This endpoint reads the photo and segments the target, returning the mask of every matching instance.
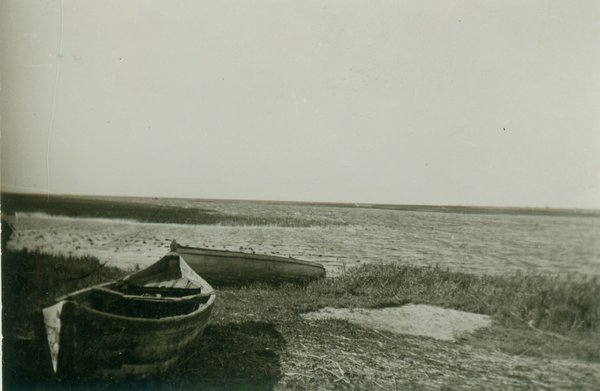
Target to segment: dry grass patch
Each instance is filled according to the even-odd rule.
[[[550,388],[573,389],[588,388],[600,383],[600,365],[579,363],[566,360],[539,360],[531,357],[514,356],[496,351],[473,347],[467,344],[438,341],[433,339],[402,335],[360,327],[341,320],[322,320],[287,325],[280,329],[287,342],[287,348],[281,358],[282,378],[275,389],[438,389],[471,388],[476,389],[537,388]]]

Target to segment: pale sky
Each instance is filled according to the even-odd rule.
[[[5,0],[0,7],[2,106],[2,187],[3,191],[78,194],[408,204],[579,207],[600,208],[600,1],[587,1],[285,1],[157,1]]]

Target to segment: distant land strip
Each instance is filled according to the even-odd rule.
[[[5,193],[1,193],[1,207],[3,216],[13,216],[17,213],[42,213],[48,215],[75,218],[93,218],[131,220],[142,223],[155,223],[201,225],[250,226],[304,227],[341,225],[344,223],[329,219],[324,219],[288,216],[275,216],[265,217],[228,213],[193,206],[189,207],[176,205],[178,199],[159,199],[138,197],[129,199],[125,197],[103,197],[60,195],[48,195]]]
[[[140,222],[149,222],[158,207],[162,207],[151,221],[157,223],[222,225],[253,226],[271,225],[290,227],[329,225],[342,225],[337,221],[315,219],[299,218],[293,216],[273,217],[261,217],[224,213],[217,210],[194,206],[186,207],[180,205],[182,201],[208,204],[213,203],[245,203],[323,207],[374,209],[413,212],[496,215],[523,215],[579,217],[600,217],[600,209],[577,209],[509,207],[459,206],[424,205],[405,205],[358,203],[315,202],[244,200],[173,198],[102,196],[57,195],[24,194],[2,192],[1,197],[2,214],[13,215],[17,212],[26,213],[45,213],[49,215],[85,218],[129,219]]]

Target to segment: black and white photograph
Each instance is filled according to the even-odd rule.
[[[600,390],[600,1],[394,0],[221,0],[5,0],[0,3],[0,94],[2,281],[2,390],[506,390]]]

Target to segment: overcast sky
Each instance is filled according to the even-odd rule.
[[[579,207],[600,207],[600,1],[587,1],[265,1],[158,1],[4,0],[1,5],[2,59],[2,191],[110,195],[414,204]]]

